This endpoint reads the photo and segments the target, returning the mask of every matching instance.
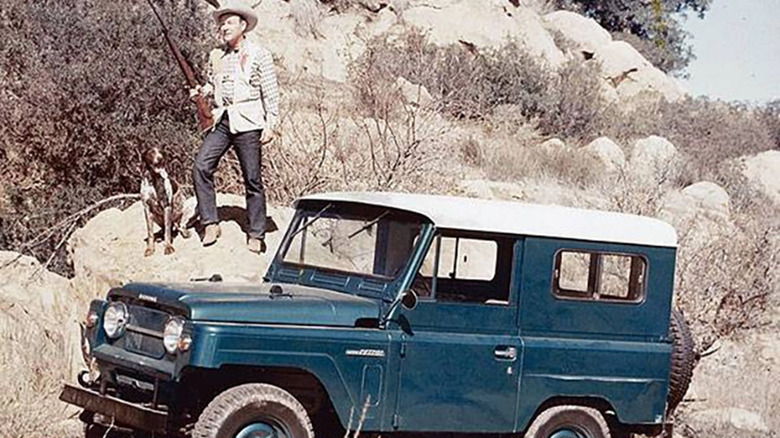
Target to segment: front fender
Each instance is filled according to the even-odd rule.
[[[360,413],[368,395],[371,395],[370,411],[366,417],[364,425],[365,430],[381,430],[386,419],[385,410],[390,403],[386,403],[388,385],[386,384],[391,346],[391,338],[387,332],[377,329],[265,325],[259,324],[246,325],[226,323],[195,323],[193,333],[195,342],[191,351],[189,366],[217,369],[226,366],[280,367],[301,369],[311,374],[320,381],[327,392],[342,424],[346,426],[356,410]],[[373,354],[361,354],[367,351]]]

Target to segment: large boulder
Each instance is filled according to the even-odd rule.
[[[617,171],[625,166],[625,155],[622,149],[613,141],[606,137],[601,137],[594,140],[586,146],[579,149],[578,153],[588,156],[596,160],[601,166],[601,170],[607,173],[611,173]]]
[[[528,8],[512,6],[511,2],[498,0],[462,0],[438,6],[428,4],[413,7],[403,12],[402,19],[407,24],[420,29],[427,33],[430,42],[440,46],[445,46],[462,43],[471,45],[477,48],[497,48],[511,41],[516,41],[524,46],[529,52],[538,56],[551,67],[557,67],[563,63],[564,57],[561,51],[557,48],[551,35],[544,29],[541,17]]]
[[[255,8],[261,19],[257,28],[249,37],[268,47],[281,66],[293,76],[310,75],[337,82],[347,81],[349,62],[362,54],[365,49],[364,37],[384,32],[398,19],[392,11],[384,9],[380,12],[380,19],[367,20],[358,13],[346,14],[329,14],[327,8],[319,3],[306,0],[292,0],[288,2],[274,1],[265,1]]]
[[[68,279],[49,271],[35,258],[10,251],[0,251],[0,299],[12,302],[21,303],[29,307],[50,311],[69,304],[70,300],[68,296],[70,284]]]
[[[623,41],[613,41],[597,50],[594,59],[600,63],[605,76],[605,80],[614,88],[621,99],[626,99],[637,96],[643,93],[660,94],[670,101],[677,101],[685,96],[686,92],[678,82],[655,67],[648,61],[632,46],[628,43]]]
[[[572,207],[599,209],[608,209],[608,203],[600,192],[594,189],[578,189],[559,181],[545,178],[535,179],[527,178],[517,182],[503,182],[480,179],[468,179],[461,181],[457,189],[458,194],[465,196],[486,199],[524,202],[548,205],[560,205]]]
[[[734,233],[734,225],[731,220],[730,213],[730,198],[727,192],[717,184],[705,181],[693,184],[681,190],[675,190],[666,194],[661,202],[659,217],[671,223],[677,230],[687,251],[695,251],[712,244],[721,238],[727,238]]]
[[[612,41],[611,35],[594,20],[573,12],[560,10],[548,14],[543,17],[544,26],[551,31],[555,32],[559,32],[567,39],[576,45],[578,50],[587,58],[592,57],[598,50]]]
[[[569,146],[564,143],[561,139],[557,138],[551,138],[538,145],[537,149],[544,154],[553,156],[562,154],[570,152]]]
[[[39,358],[35,363],[41,366],[54,363],[62,369],[55,370],[44,370],[45,373],[54,372],[73,377],[82,364],[80,349],[80,337],[78,322],[85,312],[86,300],[74,292],[68,279],[49,271],[35,258],[10,251],[0,251],[0,338],[4,340],[0,347],[0,357],[7,359],[0,362],[8,373],[15,373],[14,366],[38,354],[56,354],[56,357]],[[28,374],[31,363],[21,363],[25,368],[19,372]],[[0,390],[9,382],[0,379]],[[41,379],[40,373],[33,378]]]
[[[592,19],[567,11],[557,11],[544,16],[544,22],[547,29],[561,34],[572,43],[585,59],[593,59],[600,64],[604,74],[604,94],[610,101],[629,98],[646,93],[659,93],[668,100],[675,101],[685,96],[685,91],[677,81],[656,68],[628,43],[623,41],[613,41],[610,34]]]
[[[245,203],[243,196],[218,194],[217,201],[221,223],[222,237],[215,245],[203,248],[196,233],[188,239],[176,235],[173,242],[176,252],[165,256],[161,242],[157,244],[157,250],[151,257],[144,257],[146,229],[142,204],[137,202],[125,210],[112,209],[101,212],[73,234],[68,243],[68,249],[77,277],[90,280],[100,285],[115,286],[132,281],[188,281],[192,279],[209,277],[214,274],[219,274],[227,281],[242,281],[259,282],[264,275],[292,215],[292,209],[269,207],[268,213],[279,230],[267,234],[268,252],[262,256],[249,252],[246,247],[246,235],[243,230],[246,226]],[[196,201],[192,198],[186,202],[185,218],[190,217]]]
[[[704,181],[690,185],[679,191],[672,192],[666,197],[661,210],[661,217],[673,223],[679,223],[700,218],[704,218],[716,223],[727,223],[730,218],[730,197],[726,191],[716,183]]]
[[[657,136],[650,136],[635,142],[630,155],[630,167],[632,172],[641,179],[650,183],[659,184],[667,181],[675,174],[678,169],[679,161],[678,163],[679,156],[676,147],[665,138]]]
[[[741,158],[743,165],[743,173],[751,185],[762,192],[777,204],[780,205],[780,151],[776,150],[770,150],[751,156]]]

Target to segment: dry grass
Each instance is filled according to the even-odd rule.
[[[0,301],[0,338],[4,339],[0,347],[0,367],[3,371],[3,377],[0,381],[0,421],[3,425],[1,436],[11,438],[27,438],[59,436],[69,425],[64,421],[76,411],[57,399],[64,381],[72,381],[76,371],[71,367],[72,351],[69,311],[63,307],[44,312],[28,309],[19,303]]]

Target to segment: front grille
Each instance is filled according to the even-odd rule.
[[[125,335],[120,339],[123,343],[122,347],[129,351],[160,359],[166,354],[162,341],[164,326],[170,316],[168,313],[161,311],[137,305],[128,305],[129,317]]]

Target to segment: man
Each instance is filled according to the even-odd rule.
[[[271,55],[267,50],[249,41],[245,36],[257,25],[258,17],[250,7],[236,0],[229,0],[212,14],[218,26],[218,35],[223,46],[210,52],[210,82],[202,87],[198,86],[190,92],[192,97],[199,93],[206,95],[213,93],[216,107],[213,112],[215,124],[206,137],[196,158],[193,171],[193,178],[201,223],[205,226],[202,243],[205,247],[214,244],[220,236],[213,176],[219,161],[231,145],[235,148],[240,164],[244,180],[249,227],[247,242],[248,250],[257,253],[265,252],[266,208],[265,194],[261,177],[261,145],[271,141],[278,114],[278,88]]]

